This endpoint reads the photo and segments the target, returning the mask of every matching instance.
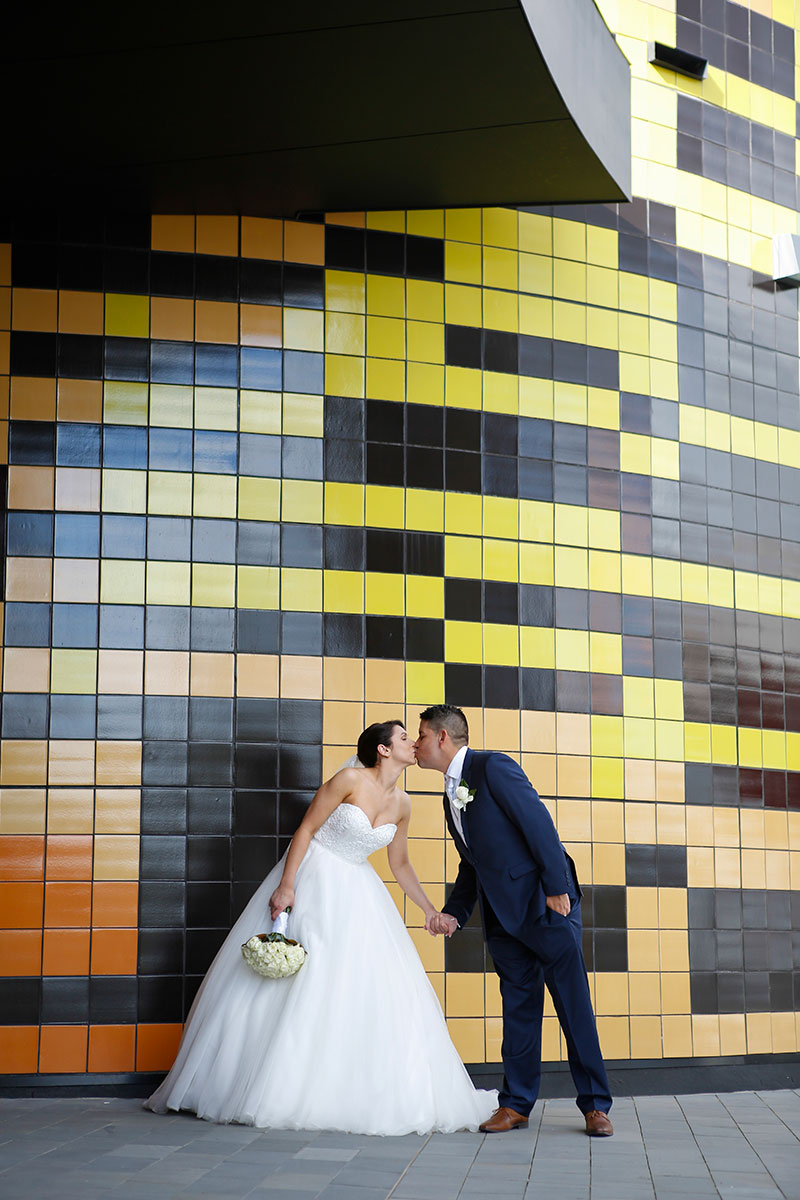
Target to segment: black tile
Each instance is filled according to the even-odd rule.
[[[105,337],[105,360],[104,373],[107,378],[117,380],[146,382],[149,374],[149,347],[146,339],[119,337]]]
[[[362,617],[354,614],[325,614],[324,619],[324,654],[341,657],[362,657],[364,653],[365,638],[364,621]]]
[[[277,653],[279,649],[280,626],[278,613],[258,610],[239,610],[237,615],[236,638],[237,651],[244,653]]]
[[[405,268],[405,236],[402,234],[378,230],[366,230],[364,235],[366,243],[366,270],[370,273],[379,273],[403,276]],[[327,241],[326,237],[326,264],[327,262]],[[355,268],[363,270],[363,266]]]
[[[365,271],[365,231],[361,229],[325,224],[325,263],[327,268],[361,271]]]
[[[8,978],[0,979],[0,1025],[38,1025],[40,1020],[40,998],[43,982],[38,978]]]
[[[90,984],[89,1019],[92,1024],[133,1024],[138,1020],[137,1004],[138,990],[136,977],[112,977],[92,976]]]
[[[321,747],[297,746],[281,746],[279,783],[281,787],[297,790],[310,789],[312,794],[318,789],[322,776]]]
[[[7,515],[7,553],[12,556],[33,557],[49,557],[53,552],[53,537],[54,525],[52,513],[11,512]]]
[[[138,1018],[141,1023],[175,1023],[183,1020],[183,980],[181,975],[161,975],[157,976],[140,976],[138,982]]]
[[[140,740],[142,736],[142,713],[143,701],[141,696],[117,695],[99,695],[97,699],[97,738],[103,740]]]
[[[656,858],[656,845],[644,845],[630,844],[625,847],[626,869],[626,886],[641,886],[652,887],[657,886],[658,880]]]
[[[213,880],[226,881],[231,878],[230,850],[231,846],[230,838],[222,836],[193,836],[187,840],[187,879],[192,881]]]
[[[236,833],[242,835],[275,836],[277,832],[278,801],[276,792],[262,791],[246,791],[238,790],[234,797],[234,819]]]
[[[6,646],[46,646],[50,644],[51,609],[49,604],[10,601],[5,605],[4,624],[4,640]]]
[[[10,739],[23,739],[27,738],[46,739],[48,735],[48,695],[4,693],[2,705],[2,737]]]
[[[416,618],[406,618],[406,656],[409,660],[416,661],[442,662],[444,658],[444,622],[439,620]]]
[[[463,664],[445,663],[445,699],[447,703],[454,704],[460,707],[468,706],[473,707],[483,705],[482,671],[480,666],[475,664]]]
[[[443,240],[412,235],[408,235],[406,239],[406,275],[411,278],[419,278],[441,282],[444,280],[444,245]]]
[[[222,608],[202,608],[194,605],[191,614],[191,648],[194,650],[216,652],[232,652],[234,648],[235,628],[235,610]]]
[[[285,306],[322,309],[324,305],[324,270],[320,267],[291,264],[286,263],[284,267],[283,292],[283,302]]]
[[[87,1023],[89,1019],[89,979],[84,977],[43,977],[41,981],[41,1024],[62,1024]]]
[[[520,705],[520,677],[518,668],[514,667],[491,666],[487,665],[484,669],[484,702],[486,706],[494,708],[511,709],[518,709]]]
[[[191,786],[233,786],[233,749],[230,742],[190,742],[188,748],[188,781]]]
[[[186,968],[188,974],[205,974],[224,940],[226,934],[224,929],[193,929],[187,929],[186,942]]]
[[[187,827],[190,834],[209,834],[230,835],[232,828],[232,790],[228,787],[205,787],[189,787],[187,801]]]
[[[244,302],[256,303],[279,306],[282,302],[282,263],[242,258],[241,262],[240,279],[240,299]]]
[[[51,695],[50,706],[50,737],[66,739],[93,739],[96,735],[96,696],[62,694]]]
[[[57,347],[57,338],[55,333],[48,333],[13,331],[10,336],[10,368],[13,375],[28,376],[54,377],[56,373]]]
[[[149,786],[185,785],[187,781],[187,748],[185,743],[174,741],[152,741],[145,741],[143,749],[142,776],[142,783]],[[145,727],[147,728],[151,710],[149,704],[145,704]],[[180,698],[169,698],[175,700]]]
[[[628,971],[627,931],[622,929],[595,929],[593,936],[594,953],[593,958],[593,970],[598,971],[623,972]]]
[[[281,641],[281,652],[287,654],[321,655],[323,651],[323,615],[319,613],[283,612],[280,619],[281,627],[280,637]]]
[[[238,744],[235,748],[235,781],[237,787],[248,788],[275,788],[278,783],[278,753],[277,746],[260,743]]]

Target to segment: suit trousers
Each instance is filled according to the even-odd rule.
[[[567,1046],[570,1071],[577,1090],[577,1105],[584,1114],[592,1110],[609,1111],[612,1101],[599,1043],[582,950],[582,930],[579,900],[567,918],[547,908],[544,915],[525,929],[524,941],[511,935],[502,927],[484,897],[487,944],[499,977],[503,1008],[503,1045],[504,1083],[497,1102],[527,1116],[537,1099],[540,1084],[543,1005],[545,984],[550,992]]]

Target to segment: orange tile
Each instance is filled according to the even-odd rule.
[[[138,882],[94,882],[92,889],[92,920],[95,927],[113,928],[136,927],[138,923]]]
[[[42,1026],[39,1059],[39,1070],[43,1073],[82,1073],[86,1071],[87,1055],[87,1043],[88,1027],[77,1026]]]
[[[279,220],[264,218],[242,217],[241,226],[241,257],[278,260],[283,259],[283,223]]]
[[[42,974],[42,935],[40,930],[31,929],[20,930],[0,930],[0,976],[38,976]]]
[[[10,411],[12,419],[54,421],[56,412],[56,380],[52,378],[22,377],[14,377],[11,381],[11,404]]]
[[[88,1071],[93,1072],[118,1072],[135,1070],[135,1058],[136,1027],[132,1025],[102,1025],[89,1027]]]
[[[48,647],[6,647],[3,659],[3,686],[5,692],[14,693],[18,692],[31,693],[48,692],[50,676],[50,653]]]
[[[102,419],[102,383],[98,381],[58,379],[58,419],[62,421],[99,423]]]
[[[324,264],[324,225],[305,222],[288,221],[284,221],[284,257],[286,261],[322,265]]]
[[[48,558],[9,557],[6,561],[6,600],[41,602],[49,602],[52,594],[52,560]]]
[[[152,297],[150,303],[151,308],[150,319],[151,337],[162,340],[192,341],[194,337],[194,302],[189,299],[181,299]]]
[[[182,1033],[182,1026],[178,1024],[142,1024],[137,1027],[137,1046],[136,1069],[140,1071],[168,1070],[173,1064]]]
[[[8,507],[14,509],[52,510],[54,502],[54,468],[45,466],[11,465],[8,471]]]
[[[271,347],[280,347],[282,343],[282,309],[276,306],[241,303],[240,307],[241,343],[245,345]]]
[[[196,215],[196,253],[201,254],[235,256],[239,255],[239,216]]]
[[[11,282],[11,243],[0,243],[0,283],[8,286]]]
[[[14,288],[12,294],[12,329],[17,330],[55,332],[57,327],[57,292],[52,290],[18,288]]]
[[[363,660],[357,659],[328,657],[323,660],[324,694],[325,699],[349,701],[362,701],[364,694],[364,673]]]
[[[30,881],[42,879],[44,866],[44,838],[36,836],[5,836],[0,839],[0,880],[9,881]]]
[[[0,783],[4,786],[33,786],[46,783],[46,761],[47,743],[42,741],[4,740],[0,747]]]
[[[85,512],[96,512],[100,511],[101,472],[99,468],[83,468],[58,466],[56,470],[55,481],[55,506],[57,510],[65,510]]]
[[[104,331],[104,297],[102,292],[63,291],[59,291],[58,327],[60,332],[89,335],[102,335]]]
[[[190,695],[195,696],[222,697],[232,697],[234,693],[234,654],[198,652],[192,652],[190,666]]]
[[[195,339],[200,342],[236,344],[238,340],[238,305],[234,303],[198,300],[195,306]]]
[[[2,1026],[0,1030],[0,1074],[31,1074],[37,1071],[39,1028],[35,1026]]]
[[[115,788],[98,788],[96,792],[94,833],[139,833],[140,815],[141,793],[139,789]]]
[[[89,929],[62,928],[64,929],[47,929],[44,934],[44,948],[42,973],[47,976],[58,976],[87,975],[89,970],[90,934]]]
[[[151,248],[155,250],[175,252],[193,253],[195,249],[195,215],[154,214],[151,219]]]
[[[10,374],[10,333],[4,330],[0,335],[0,374],[6,376]]]
[[[67,927],[78,928],[89,927],[91,922],[91,882],[47,882],[45,886],[44,924],[46,928],[56,928]]]
[[[325,222],[331,224],[344,225],[357,228],[362,228],[366,225],[365,212],[343,212],[339,213],[329,213],[325,215]]]
[[[142,746],[140,742],[123,741],[115,742],[97,742],[96,767],[96,782],[98,786],[132,786],[141,784]]]
[[[50,740],[49,745],[49,761],[48,780],[51,785],[77,785],[94,783],[95,763],[94,765],[95,743],[90,740]]]
[[[99,929],[95,928],[92,933],[91,956],[91,973],[103,975],[135,975],[137,971],[138,930],[134,929],[105,928]]]
[[[92,870],[92,837],[83,835],[56,835],[47,837],[47,853],[46,874],[48,880],[91,880]]]
[[[7,375],[0,380],[0,416],[7,420],[10,415],[10,381]]]
[[[0,883],[0,929],[41,929],[42,923],[43,893],[43,883],[24,883]]]

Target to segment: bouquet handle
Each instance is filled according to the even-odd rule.
[[[280,934],[285,937],[287,932],[288,924],[288,917],[292,907],[290,907],[283,910],[274,920],[272,926],[272,933]]]

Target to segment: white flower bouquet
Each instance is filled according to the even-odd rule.
[[[304,963],[307,956],[304,948],[296,941],[285,937],[290,909],[286,909],[274,920],[271,933],[253,935],[241,948],[243,957],[248,966],[257,973],[267,978],[276,979],[289,977],[297,973]]]

